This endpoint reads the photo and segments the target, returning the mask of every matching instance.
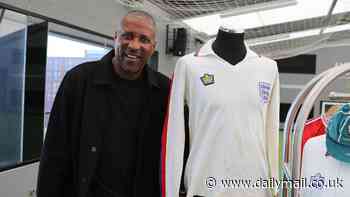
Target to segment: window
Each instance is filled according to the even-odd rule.
[[[45,128],[47,124],[52,105],[58,88],[66,72],[75,66],[83,62],[98,60],[112,48],[103,46],[112,44],[112,38],[107,36],[78,27],[70,28],[52,23],[42,19],[29,16],[5,9],[0,8],[0,57],[1,61],[0,66],[0,171],[6,170],[37,161],[40,156]],[[64,32],[69,32],[70,36],[55,32],[48,33],[50,25]],[[72,35],[79,35],[79,38]],[[104,43],[106,44],[98,44],[98,42]],[[31,15],[31,13],[25,13]]]
[[[22,126],[23,118],[24,86],[25,74],[24,76],[25,68],[26,33],[27,21],[26,16],[5,10],[0,10],[5,12],[0,24],[0,57],[1,61],[0,68],[0,168],[18,163],[22,160],[22,146],[23,124]]]
[[[101,45],[93,44],[77,39],[72,38],[68,36],[64,36],[56,33],[49,33],[48,38],[48,46],[47,57],[46,74],[45,97],[45,117],[44,124],[45,128],[47,127],[49,116],[54,100],[56,94],[60,84],[65,75],[67,71],[80,64],[84,62],[93,61],[98,60],[104,56],[111,48],[105,47]]]

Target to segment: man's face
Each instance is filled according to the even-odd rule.
[[[117,44],[115,51],[116,51],[117,63],[119,67],[118,69],[124,73],[130,76],[139,76],[141,73],[145,64],[146,64],[149,57],[153,54],[155,47],[155,31],[151,21],[145,17],[129,15],[131,16],[125,16],[122,22],[122,32],[116,35],[115,41]]]

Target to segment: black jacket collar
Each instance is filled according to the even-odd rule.
[[[112,59],[114,56],[114,50],[112,50],[106,54],[101,60],[99,60],[100,65],[95,71],[93,74],[93,80],[95,84],[100,85],[112,85],[114,76],[113,77],[114,73],[112,65]],[[144,68],[146,72],[145,71],[147,81],[149,86],[152,87],[160,88],[159,80],[156,75],[155,71],[149,68],[150,67],[146,64]]]

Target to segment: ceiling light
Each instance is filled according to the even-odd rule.
[[[197,31],[205,33],[210,36],[217,34],[218,29],[221,24],[230,25],[240,25],[242,29],[247,29],[289,22],[322,16],[326,16],[331,5],[333,0],[317,0],[317,2],[309,0],[298,0],[298,4],[286,7],[269,10],[260,11],[242,14],[230,17],[221,18],[218,14],[201,17],[186,20],[182,21]],[[350,12],[350,6],[346,9]]]
[[[337,32],[341,31],[350,30],[350,24],[344,24],[346,25],[341,25],[329,27],[324,30],[324,33],[330,33]]]
[[[317,28],[317,29],[308,30],[304,31],[294,32],[286,34],[282,34],[271,36],[254,39],[247,40],[248,45],[251,46],[259,45],[277,42],[288,40],[312,36],[318,35],[320,32],[321,28]]]

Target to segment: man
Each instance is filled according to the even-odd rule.
[[[159,73],[151,70],[145,64],[154,51],[156,43],[155,38],[156,25],[153,18],[148,14],[142,11],[130,11],[121,21],[122,31],[117,33],[115,38],[116,48],[99,61],[81,64],[68,72],[65,77],[57,94],[51,114],[40,163],[37,192],[37,197],[119,197],[160,196],[159,174],[161,131],[167,103],[169,80]]]

